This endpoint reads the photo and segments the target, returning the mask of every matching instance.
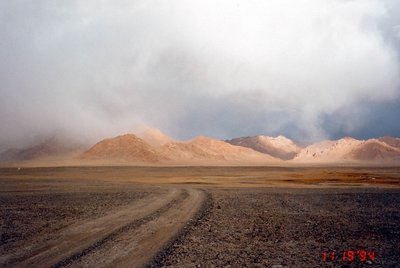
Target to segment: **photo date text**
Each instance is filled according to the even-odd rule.
[[[339,260],[341,260],[344,262],[350,262],[357,261],[363,262],[370,261],[374,261],[376,256],[374,251],[358,250],[351,250],[337,251],[333,250],[331,251],[324,251],[322,255],[322,260],[325,262],[331,262]]]

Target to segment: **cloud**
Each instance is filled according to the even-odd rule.
[[[335,118],[336,129],[347,130],[349,135],[369,126],[366,107],[379,106],[385,103],[399,103],[399,47],[395,40],[398,21],[392,8],[394,1],[363,0],[235,1],[222,0],[188,1],[60,1],[36,1],[13,1],[1,2],[0,80],[2,84],[0,91],[0,144],[27,143],[34,137],[59,131],[90,140],[129,131],[139,124],[148,124],[162,129],[180,138],[187,138],[200,133],[223,138],[241,135],[272,134],[284,134],[297,139],[314,140],[334,136],[336,132],[326,125],[327,117]],[[346,116],[346,111],[355,111],[356,116]]]

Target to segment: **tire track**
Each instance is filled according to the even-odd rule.
[[[112,236],[107,242],[97,247],[87,255],[82,255],[77,259],[70,261],[67,267],[144,267],[168,242],[184,229],[184,227],[199,210],[204,202],[205,196],[203,191],[192,189],[185,189],[179,198],[157,213],[145,220],[147,221],[136,228],[129,228]],[[63,265],[56,267],[62,267]]]
[[[8,267],[30,267],[34,266],[49,267],[56,265],[60,265],[70,258],[90,251],[94,245],[98,246],[108,241],[108,236],[132,228],[152,219],[151,216],[158,215],[172,206],[171,202],[183,195],[183,190],[176,188],[169,188],[167,192],[160,194],[154,194],[145,199],[122,208],[105,216],[89,221],[79,222],[60,231],[60,233],[52,234],[53,238],[44,243],[39,244],[29,245],[22,249],[6,262]]]
[[[115,242],[116,237],[124,234],[124,233],[137,228],[157,218],[161,215],[167,211],[172,207],[177,204],[179,204],[185,200],[189,195],[186,191],[182,191],[178,197],[154,212],[140,219],[133,221],[111,233],[88,247],[78,252],[51,266],[52,268],[56,268],[65,267],[85,256],[98,249],[106,243]]]
[[[203,219],[207,216],[214,207],[214,203],[213,198],[211,193],[205,190],[202,190],[205,196],[205,199],[201,206],[197,212],[194,216],[192,220],[189,221],[187,225],[178,232],[157,254],[154,258],[153,258],[147,263],[146,268],[165,267],[166,265],[166,260],[167,256],[173,253],[175,246],[181,243],[186,239],[192,229],[199,225]]]

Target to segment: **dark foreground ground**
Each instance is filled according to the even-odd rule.
[[[301,189],[267,188],[265,189],[245,189],[211,190],[213,201],[204,217],[191,226],[184,237],[172,245],[165,256],[159,256],[159,265],[183,267],[400,267],[400,190],[355,188]],[[326,261],[322,260],[326,252]],[[331,252],[335,252],[333,260]]]
[[[104,167],[100,168],[70,168],[0,169],[0,267],[37,267],[41,263],[54,263],[58,267],[68,266],[73,267],[89,266],[130,267],[134,260],[147,260],[147,266],[197,267],[400,267],[400,173],[398,168],[376,169],[356,168],[216,168],[203,167],[191,168],[150,168]],[[57,251],[57,242],[64,241],[62,237],[70,238],[71,252]],[[83,226],[93,226],[80,235],[76,235],[76,230]]]

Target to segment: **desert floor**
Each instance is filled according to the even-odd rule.
[[[143,266],[206,267],[398,267],[400,263],[400,168],[334,167],[61,167],[57,168],[0,168],[0,220],[1,226],[0,267],[139,267]]]

